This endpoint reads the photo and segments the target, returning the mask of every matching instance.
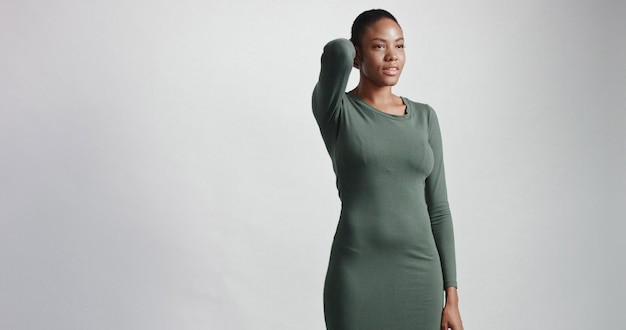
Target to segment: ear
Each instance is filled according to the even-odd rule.
[[[354,57],[353,64],[354,68],[359,69],[360,69],[361,54],[359,48],[355,46],[356,54],[355,59]]]

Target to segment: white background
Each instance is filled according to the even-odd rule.
[[[0,0],[0,329],[324,329],[322,306],[323,281],[339,209],[332,168],[310,109],[311,92],[317,78],[322,47],[331,39],[348,36],[352,20],[363,10],[382,6],[396,15],[406,33],[408,61],[396,93],[435,107],[442,125],[449,194],[455,224],[461,309],[466,329],[602,329],[619,327],[624,305],[625,170],[626,8],[624,1],[383,1],[156,1]]]

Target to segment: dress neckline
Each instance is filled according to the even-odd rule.
[[[350,97],[356,102],[362,105],[366,110],[374,112],[385,117],[396,120],[406,120],[410,118],[412,112],[410,108],[408,100],[404,97],[400,96],[401,100],[405,106],[405,115],[396,115],[387,113],[380,110],[376,108],[369,104],[359,96],[351,92],[345,93]]]

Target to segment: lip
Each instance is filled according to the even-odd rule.
[[[400,73],[400,69],[397,67],[386,67],[384,68],[383,68],[382,72],[387,75],[392,76],[398,75]]]

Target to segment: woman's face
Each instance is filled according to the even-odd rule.
[[[399,25],[389,18],[383,18],[367,28],[361,41],[360,49],[357,47],[357,56],[355,60],[355,66],[360,69],[361,76],[361,80],[365,79],[369,82],[381,87],[388,86],[394,86],[398,81],[405,62],[404,43],[403,32]]]

